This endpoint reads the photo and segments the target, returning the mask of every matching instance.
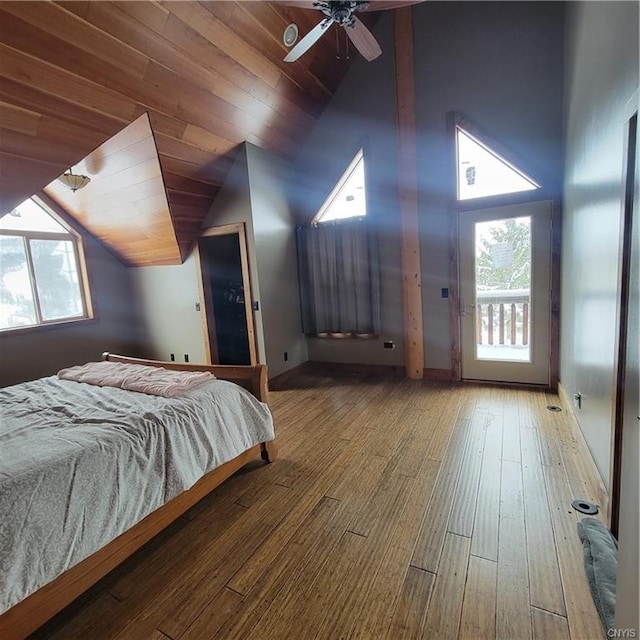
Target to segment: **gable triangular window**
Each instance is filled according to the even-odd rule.
[[[360,149],[312,220],[313,223],[326,222],[341,219],[366,216],[366,200],[364,158],[363,149]]]
[[[458,126],[456,130],[457,170],[457,182],[458,200],[464,200],[533,190],[541,188],[538,184],[473,136]]]
[[[0,218],[0,229],[5,230],[16,230],[36,232],[62,233],[69,234],[68,230],[66,229],[37,203],[32,199],[28,199],[16,207],[12,211]]]

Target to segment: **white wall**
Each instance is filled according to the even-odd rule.
[[[560,380],[569,394],[581,392],[583,409],[576,411],[580,426],[605,483],[609,483],[617,299],[619,295],[618,268],[623,188],[622,176],[625,121],[638,109],[638,3],[632,2],[568,2],[566,44],[566,163],[562,258],[561,339]],[[616,627],[640,633],[638,614],[639,542],[638,360],[638,222],[636,185],[636,201],[631,313],[624,417],[616,617]]]
[[[308,360],[306,340],[301,328],[299,294],[295,240],[295,225],[285,191],[287,168],[279,159],[251,144],[246,144],[248,163],[251,207],[259,286],[266,361],[269,367],[269,375],[273,377]],[[284,360],[285,351],[288,359]]]
[[[560,381],[569,395],[581,393],[582,408],[576,411],[579,423],[605,484],[609,483],[610,430],[611,426],[618,289],[618,268],[623,188],[622,184],[624,125],[629,116],[629,101],[638,87],[638,4],[624,2],[569,3],[566,48],[566,159],[563,218]]]
[[[186,353],[191,363],[206,364],[206,356],[201,312],[196,309],[199,298],[197,286],[196,261],[192,253],[182,265],[139,267],[130,269],[141,311],[142,322],[145,329],[145,350],[148,358],[168,361],[173,353],[177,362],[184,362]]]

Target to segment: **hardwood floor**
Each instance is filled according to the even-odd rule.
[[[585,640],[605,638],[588,588],[571,500],[577,496],[601,503],[606,497],[567,412],[550,413],[545,406],[559,403],[558,396],[544,392],[466,384],[455,385],[349,374],[327,376],[302,373],[292,389],[271,392],[281,457],[273,464],[252,463],[205,499],[36,635],[37,638],[217,640],[389,638]]]

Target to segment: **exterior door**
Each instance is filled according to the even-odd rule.
[[[551,202],[535,202],[459,213],[459,228],[462,378],[469,379],[548,385],[550,372],[550,339]]]

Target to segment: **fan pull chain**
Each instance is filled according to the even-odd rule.
[[[346,51],[346,59],[348,60],[350,59],[349,48],[349,38],[347,34],[346,30],[344,30],[345,37]]]
[[[339,29],[335,29],[336,39],[336,59],[339,60],[340,60],[339,42]]]

